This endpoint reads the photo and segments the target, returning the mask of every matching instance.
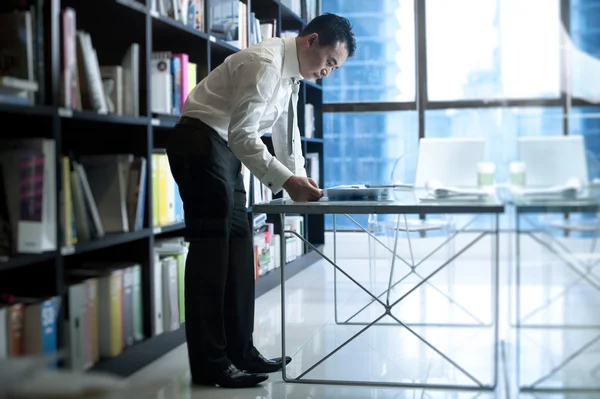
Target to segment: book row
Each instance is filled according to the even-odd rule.
[[[103,237],[107,234],[132,232],[141,230],[147,224],[145,220],[147,177],[147,158],[127,153],[86,155],[58,154],[62,168],[60,177],[56,172],[57,148],[54,140],[41,138],[0,140],[3,149],[0,153],[0,260],[6,260],[18,254],[37,253],[57,250],[57,247],[70,247],[80,243]],[[167,156],[164,150],[157,149],[151,156],[151,169],[153,208],[153,226],[162,226],[184,221],[183,205],[178,188],[170,171]],[[56,224],[60,223],[63,239],[58,243]],[[57,197],[58,179],[61,179],[61,190]]]
[[[133,345],[147,338],[144,328],[144,307],[149,305],[153,309],[152,336],[178,329],[185,320],[183,279],[187,254],[187,243],[180,238],[157,240],[150,269],[153,289],[151,304],[144,303],[142,284],[143,267],[140,263],[112,261],[83,262],[66,270],[68,285],[65,304],[60,296],[30,298],[4,292],[0,298],[0,358],[15,357],[30,355],[55,355],[60,348],[66,350],[65,366],[74,370],[86,370],[103,359],[114,358]],[[57,331],[64,327],[64,341],[59,343]],[[59,310],[63,304],[63,317],[59,319]],[[49,366],[57,366],[54,360]]]
[[[101,65],[91,34],[77,24],[77,10],[71,7],[65,7],[60,11],[61,106],[68,109],[94,111],[100,114],[108,114],[140,116],[140,43],[133,42],[122,56],[121,62],[108,65]],[[32,104],[46,104],[44,60],[44,34],[46,30],[42,2],[38,0],[30,0],[19,2],[9,1],[0,6],[1,46],[15,56],[0,76],[0,103]],[[210,35],[240,49],[253,45],[267,38],[277,36],[277,19],[258,19],[253,11],[248,12],[246,3],[236,0],[210,0],[209,4],[211,20],[208,25]],[[165,17],[180,22],[183,26],[202,32],[206,32],[205,0],[153,0],[150,5],[150,14],[156,18]],[[174,78],[170,88],[172,96],[152,96],[152,108],[161,111],[166,107],[170,114],[177,111],[181,98],[187,96],[188,90],[181,90],[182,85],[191,89],[198,82],[193,80],[197,70],[196,63],[185,66],[180,60],[179,65],[167,65]],[[306,1],[306,9],[302,9],[297,1],[288,4],[297,13],[301,13],[311,19],[317,14],[316,0]],[[155,78],[153,73],[152,84],[162,89],[164,77],[160,74]],[[282,30],[280,36],[297,35],[299,30]],[[159,65],[164,66],[160,61],[162,53],[156,52],[152,54]],[[188,75],[191,80],[187,82],[183,75]],[[167,98],[172,102],[170,107]]]

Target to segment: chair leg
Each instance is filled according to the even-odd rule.
[[[455,265],[455,261],[451,261],[446,268],[448,279],[448,296],[453,299],[455,295],[455,278],[456,274]],[[447,247],[447,260],[453,257],[456,251],[455,246],[455,237],[448,242]],[[449,306],[449,316],[450,320],[454,320],[454,306]],[[452,224],[447,230],[447,234],[450,235],[452,234]]]
[[[367,235],[368,239],[368,243],[369,271],[369,278],[370,288],[374,289],[375,284],[377,255],[377,242],[369,235]],[[368,232],[376,236],[378,232],[378,224],[377,215],[369,215],[368,228]]]

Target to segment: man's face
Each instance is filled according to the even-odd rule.
[[[342,65],[348,57],[348,53],[346,45],[342,42],[338,42],[330,46],[320,46],[318,38],[318,34],[314,33],[305,38],[298,53],[299,59],[300,73],[305,79],[314,80],[326,77],[335,69]]]

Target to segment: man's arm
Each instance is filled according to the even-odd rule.
[[[275,65],[268,60],[260,59],[251,59],[236,67],[232,74],[233,97],[232,102],[232,113],[228,133],[228,145],[234,154],[259,180],[275,193],[280,192],[284,184],[293,174],[284,164],[270,154],[266,146],[258,135],[259,124],[266,108],[268,99],[272,96],[279,82],[279,72]]]
[[[277,158],[291,170],[296,176],[307,177],[307,173],[305,167],[305,159],[302,150],[302,144],[297,121],[293,124],[294,136],[294,144],[293,153],[290,157],[288,153],[288,135],[287,131],[288,127],[288,110],[287,103],[284,111],[275,123],[272,129],[272,137],[274,149]]]

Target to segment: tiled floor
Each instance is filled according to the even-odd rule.
[[[416,289],[412,290],[421,280],[414,272],[392,289],[389,299],[390,304],[405,296],[388,316],[380,303],[374,302],[357,315],[372,299],[363,289],[379,294],[387,288],[390,269],[385,257],[370,268],[366,259],[341,259],[340,265],[362,288],[340,273],[336,273],[337,291],[333,290],[334,270],[327,262],[319,262],[286,282],[286,353],[294,358],[287,370],[288,378],[355,381],[479,386],[494,384],[494,366],[498,366],[496,389],[490,391],[357,386],[349,385],[285,383],[279,373],[272,374],[267,382],[260,387],[243,390],[190,387],[185,346],[180,347],[131,377],[128,382],[139,389],[136,396],[154,398],[287,398],[291,399],[368,398],[378,399],[421,398],[480,398],[484,397],[511,398],[600,398],[600,392],[547,395],[516,393],[516,330],[509,320],[514,320],[514,275],[509,277],[510,264],[503,256],[499,281],[500,291],[498,337],[501,345],[494,346],[493,310],[495,302],[490,290],[494,275],[489,261],[480,255],[482,251],[461,258]],[[524,346],[521,359],[522,382],[529,384],[541,379],[540,386],[545,387],[578,383],[600,386],[600,328],[592,326],[600,324],[600,291],[590,287],[600,283],[600,272],[593,269],[587,281],[572,282],[580,276],[543,253],[537,253],[531,258],[524,257],[521,282],[521,314],[535,312],[528,322],[555,325],[568,322],[584,323],[587,327],[578,329],[538,328],[524,330],[521,342]],[[281,290],[275,289],[256,301],[255,343],[265,356],[281,356]],[[422,278],[432,272],[440,265],[440,259],[433,258],[416,269]],[[396,264],[393,281],[398,281],[410,270],[406,265]],[[324,356],[354,336],[352,340],[323,362]],[[382,315],[380,324],[366,328],[367,324]],[[569,359],[581,346],[585,349],[579,357]],[[546,303],[551,303],[547,309],[535,310]],[[566,286],[570,287],[566,295],[560,295]],[[379,299],[385,304],[388,299],[384,294]],[[541,255],[542,262],[530,260]],[[353,324],[339,324],[350,319]]]

